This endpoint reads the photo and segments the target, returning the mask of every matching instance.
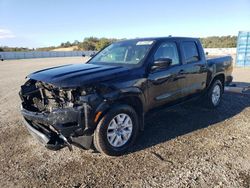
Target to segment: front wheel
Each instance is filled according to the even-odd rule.
[[[95,131],[94,136],[94,143],[95,147],[98,151],[107,155],[114,156],[118,156],[124,154],[129,148],[134,143],[138,133],[139,127],[137,114],[133,108],[127,105],[116,105],[111,110],[107,112],[104,116],[99,122]]]
[[[210,108],[214,108],[218,107],[221,101],[222,96],[223,92],[223,86],[220,80],[215,80],[209,90],[207,94],[207,97],[206,102],[208,107]]]

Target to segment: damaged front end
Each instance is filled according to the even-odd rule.
[[[83,89],[77,88],[73,89],[59,88],[43,82],[30,79],[22,86],[19,94],[22,101],[22,105],[21,112],[24,118],[27,127],[30,133],[49,149],[57,150],[67,146],[72,149],[71,143],[87,149],[91,147],[92,141],[92,136],[94,129],[94,124],[92,120],[94,115],[92,108],[101,100],[100,97],[95,94],[88,95],[88,91],[87,88]],[[90,105],[91,101],[94,103]]]

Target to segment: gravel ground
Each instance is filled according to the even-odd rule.
[[[250,95],[239,94],[227,92],[224,95],[221,106],[215,110],[208,110],[195,103],[186,104],[166,110],[162,110],[147,117],[145,130],[139,137],[135,146],[131,150],[129,154],[116,158],[107,157],[89,150],[81,150],[75,147],[72,153],[66,148],[56,152],[47,150],[29,135],[22,122],[22,118],[19,112],[20,101],[17,95],[20,85],[24,82],[24,78],[28,73],[42,68],[71,63],[84,62],[83,58],[78,57],[74,58],[59,58],[4,61],[0,63],[0,168],[0,187],[128,187],[250,187]],[[238,82],[250,83],[250,70],[245,79]],[[241,71],[238,76],[242,75]]]

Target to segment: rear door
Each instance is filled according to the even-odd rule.
[[[182,97],[184,97],[201,92],[206,86],[207,71],[206,70],[206,62],[204,58],[204,52],[200,50],[198,50],[202,48],[200,44],[196,41],[195,40],[192,40],[188,41],[182,41],[180,44],[182,55],[182,68],[180,71],[179,76],[183,76],[184,78],[185,79],[180,79],[179,83],[182,91]]]

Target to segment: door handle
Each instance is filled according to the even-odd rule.
[[[201,68],[205,68],[205,64],[196,64],[196,66],[199,66]]]
[[[180,70],[178,74],[184,74],[185,71],[184,70]]]
[[[182,68],[178,73],[174,79],[174,81],[176,81],[180,79],[185,79],[186,75],[185,77],[185,72]]]
[[[171,78],[172,76],[172,74],[167,74],[169,75],[165,75],[161,77],[159,77],[154,80],[153,79],[153,83],[157,85],[160,84],[164,83],[165,82]]]

